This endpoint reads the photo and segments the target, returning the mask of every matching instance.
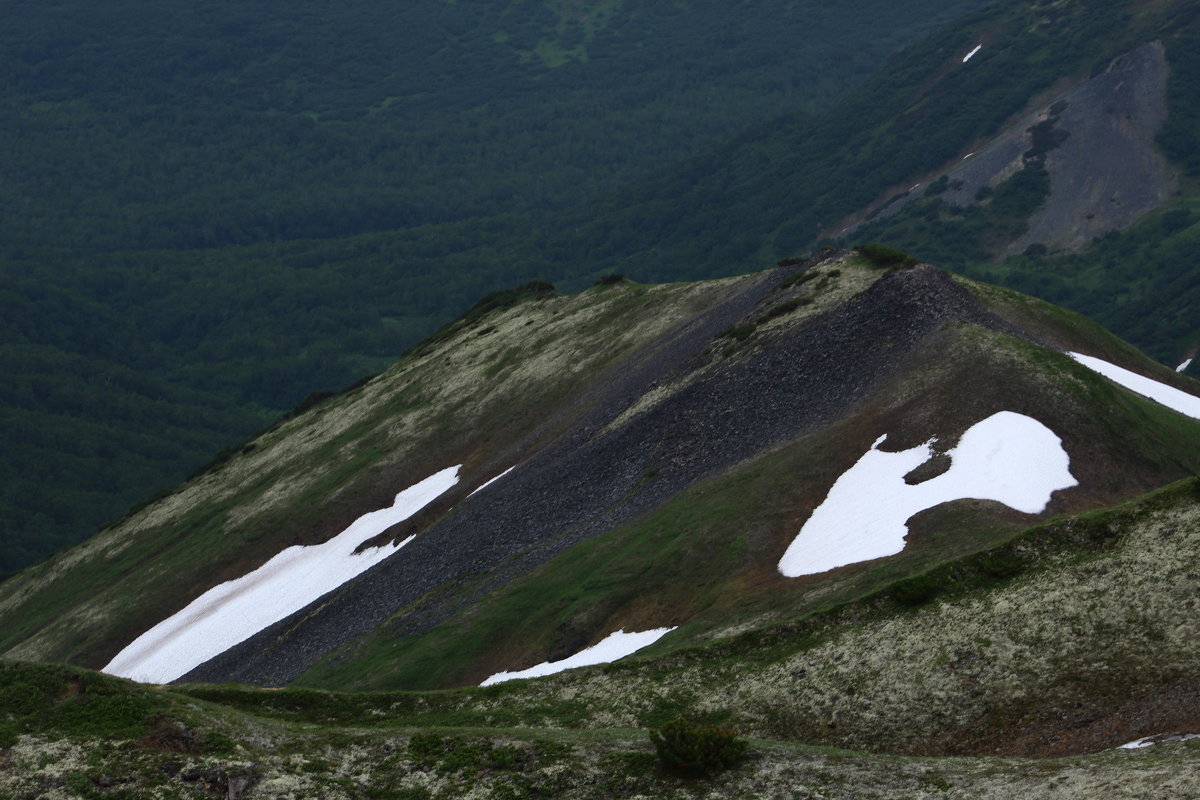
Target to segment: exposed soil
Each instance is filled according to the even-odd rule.
[[[1004,255],[1019,253],[1032,244],[1043,244],[1055,251],[1078,251],[1108,231],[1124,228],[1165,202],[1179,182],[1176,172],[1158,150],[1155,138],[1167,114],[1166,92],[1168,69],[1163,44],[1154,41],[1114,60],[1106,71],[1056,96],[1012,124],[965,159],[950,164],[931,177],[948,176],[951,186],[940,198],[955,205],[969,206],[981,188],[999,184],[1024,166],[1023,156],[1031,147],[1030,128],[1049,119],[1066,137],[1045,155],[1044,165],[1051,177],[1051,194],[1030,219],[1025,233],[1006,247]],[[891,216],[924,194],[919,191],[897,198],[878,213],[879,217]],[[854,223],[841,232],[846,234],[858,226]]]

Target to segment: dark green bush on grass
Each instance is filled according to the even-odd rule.
[[[855,247],[855,251],[865,258],[872,266],[883,268],[898,268],[912,266],[920,262],[916,259],[898,248],[881,244],[866,244]]]
[[[947,577],[937,570],[933,571],[913,576],[896,582],[891,588],[892,596],[900,603],[907,606],[918,607],[930,602],[948,587]]]
[[[679,717],[656,729],[650,729],[649,736],[664,767],[671,771],[690,776],[712,776],[736,766],[746,758],[747,741],[737,738],[734,732],[720,727],[704,725]]]
[[[744,341],[752,335],[756,329],[756,324],[752,322],[748,322],[730,328],[721,333],[719,338],[731,337],[739,341]]]

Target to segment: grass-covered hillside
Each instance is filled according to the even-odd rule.
[[[994,552],[953,562],[925,578],[921,595],[905,583],[793,622],[734,634],[702,646],[537,680],[453,692],[340,694],[293,689],[266,691],[232,687],[148,687],[75,668],[22,662],[0,662],[0,791],[15,800],[40,797],[439,798],[458,797],[666,797],[1008,798],[1191,797],[1198,791],[1195,766],[1200,741],[1168,741],[1136,749],[1112,749],[1145,736],[1200,731],[1186,676],[1194,673],[1195,618],[1178,598],[1194,591],[1197,485],[1189,480],[1111,511],[1067,518],[1023,532]],[[682,776],[663,766],[647,734],[678,714],[742,730],[747,755],[736,767],[704,777]]]
[[[177,678],[347,689],[431,689],[476,684],[492,675],[570,656],[615,632],[675,628],[657,647],[676,650],[842,605],[995,547],[1042,519],[1109,505],[1200,472],[1200,436],[1194,381],[1155,364],[1087,319],[1015,292],[960,279],[878,247],[841,251],[760,273],[709,282],[647,286],[613,278],[571,297],[538,283],[490,296],[375,379],[318,403],[271,428],[174,491],[55,558],[0,583],[0,652],[11,658],[106,666],[161,683]],[[899,549],[857,556],[798,578],[782,568],[784,554],[839,480],[863,459],[907,459],[932,448],[891,478],[880,477],[860,491],[885,498],[951,490],[902,514]],[[189,622],[151,650],[179,654],[165,673],[127,648],[159,622],[235,614],[211,593],[231,580],[282,581],[263,597],[296,593],[315,580],[291,573],[279,558],[321,558],[327,564],[369,564],[381,558],[243,631],[240,615],[209,629]],[[1069,352],[1134,370],[1174,397],[1155,402],[1086,367]],[[1054,457],[1062,464],[1031,501],[989,492]],[[983,422],[1023,419],[974,462],[964,449]],[[408,490],[441,475],[439,488],[403,516],[372,524]],[[1026,438],[1030,425],[1043,432],[1016,469],[985,454]],[[316,556],[337,541],[348,541],[344,556]],[[1002,470],[980,485],[971,470]]]

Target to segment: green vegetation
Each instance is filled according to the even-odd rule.
[[[853,249],[861,256],[871,265],[879,268],[900,268],[917,265],[918,261],[900,249],[886,245],[876,243],[860,245]]]
[[[973,268],[990,262],[992,249],[997,244],[1012,241],[1025,231],[1029,217],[1044,201],[1050,190],[1049,174],[1037,161],[1029,163],[995,188],[984,187],[975,203],[965,206],[953,204],[937,196],[927,195],[908,204],[897,214],[870,222],[854,232],[856,237],[869,237],[893,244],[869,247],[888,248],[904,255],[903,248],[921,253],[922,259],[948,269],[974,274]]]
[[[135,739],[147,734],[166,706],[159,697],[149,689],[137,688],[96,673],[63,666],[38,666],[16,662],[0,661],[0,749],[11,747],[19,733],[35,731],[75,737],[98,736]]]
[[[961,267],[966,274],[1033,294],[1081,312],[1110,329],[1119,331],[1149,354],[1161,360],[1181,360],[1180,355],[1200,343],[1200,323],[1193,311],[1200,300],[1200,288],[1194,280],[1196,258],[1200,256],[1200,202],[1188,197],[1124,230],[1107,234],[1082,253],[1072,255],[1041,255],[1029,253],[1008,259],[1001,264],[973,263]]]
[[[163,712],[143,735],[119,728],[86,732],[23,720],[16,739],[0,742],[0,794],[16,799],[63,795],[91,800],[107,797],[162,797],[182,800],[286,794],[335,800],[445,800],[466,795],[493,800],[546,797],[610,800],[627,797],[680,798],[693,796],[699,787],[660,768],[644,731],[629,729],[596,730],[413,727],[388,719],[383,709],[364,707],[344,724],[289,721],[270,711],[270,703],[242,710],[173,692],[143,688],[102,676],[89,676],[93,683],[107,683],[111,693],[146,697]],[[1033,796],[1076,798],[1120,790],[1134,797],[1162,793],[1164,779],[1187,794],[1194,790],[1194,749],[1185,744],[1057,759],[973,758],[939,759],[876,755],[760,738],[754,742],[753,757],[706,780],[702,788],[706,798],[774,797],[781,785],[836,796],[848,793],[871,800],[949,792],[1007,800]],[[40,683],[58,667],[7,663],[0,667],[0,693],[15,679]],[[89,680],[87,672],[70,673],[73,679]],[[1074,793],[1057,793],[1065,785]]]
[[[683,775],[711,777],[739,765],[746,757],[747,742],[736,737],[735,733],[723,728],[705,725],[678,717],[648,732],[660,761],[665,768]]]

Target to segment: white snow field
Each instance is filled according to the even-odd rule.
[[[1200,419],[1200,397],[1188,393],[1138,374],[1101,359],[1073,352],[1069,352],[1070,356],[1080,363],[1116,383],[1187,416]]]
[[[1161,735],[1145,737],[1119,746],[1117,749],[1139,749],[1162,743],[1166,743],[1187,741],[1195,739],[1200,739],[1200,734],[1176,734],[1172,735]]]
[[[778,568],[785,578],[816,574],[853,563],[893,555],[904,550],[908,519],[917,513],[945,502],[967,498],[998,501],[1024,513],[1042,512],[1054,491],[1078,485],[1069,470],[1069,459],[1058,436],[1038,420],[1005,410],[976,423],[964,433],[957,446],[947,453],[953,461],[945,473],[915,485],[906,484],[904,476],[933,457],[932,441],[901,452],[885,452],[878,449],[887,436],[881,436],[857,463],[840,476],[781,558]]]
[[[482,484],[470,493],[468,497],[473,496],[507,475],[515,468],[515,465],[510,467]]]
[[[967,62],[982,49],[983,44],[979,44],[966,55],[962,60],[962,64]]]
[[[209,589],[179,612],[150,629],[121,651],[102,671],[146,683],[165,683],[184,675],[192,669],[303,607],[387,558],[414,538],[354,553],[355,547],[411,516],[458,482],[459,465],[442,470],[396,495],[393,506],[364,514],[335,537],[320,545],[288,547],[253,572]]]
[[[540,677],[575,668],[613,662],[629,655],[654,643],[677,627],[665,627],[642,632],[627,633],[622,629],[611,634],[596,644],[560,661],[552,662],[544,662],[522,671],[497,673],[484,680],[480,685],[487,686],[515,679]]]
[[[1193,361],[1193,358],[1188,358],[1183,362],[1176,368],[1176,372],[1184,372],[1190,366]]]

